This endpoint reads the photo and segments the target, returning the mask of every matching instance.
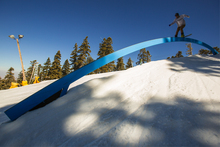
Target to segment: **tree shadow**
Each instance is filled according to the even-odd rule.
[[[193,71],[195,72],[204,74],[209,76],[213,76],[220,77],[220,71],[219,67],[220,63],[220,55],[211,55],[211,57],[209,58],[204,57],[206,56],[199,57],[196,55],[194,56],[182,58],[179,58],[169,59],[169,61],[173,62],[170,64],[171,68],[170,68],[171,70],[176,72],[180,72],[188,70]],[[210,59],[210,58],[214,58],[215,59]],[[184,59],[187,58],[187,60]],[[219,60],[216,60],[217,59]]]
[[[176,100],[172,101],[166,102],[165,103],[163,99],[153,98],[146,104],[143,105],[136,111],[131,115],[126,117],[121,123],[113,128],[107,133],[103,136],[97,139],[88,145],[95,146],[205,146],[220,145],[220,114],[218,109],[218,112],[207,110],[204,107],[210,106],[205,102],[196,102],[183,97],[178,97],[177,95]],[[220,105],[219,103],[214,106],[219,107]]]
[[[121,93],[114,91],[105,92],[101,95],[95,93],[96,88],[102,87],[101,83],[112,79],[111,75],[110,77],[95,79],[70,89],[67,94],[44,107],[27,113],[19,118],[15,121],[0,125],[0,146],[197,146],[220,145],[220,112],[219,110],[220,106],[219,102],[206,102],[189,100],[190,98],[178,96],[169,100],[158,97],[146,97],[146,101],[142,103],[137,102],[132,98],[124,97]],[[94,87],[90,85],[97,82],[101,82]]]

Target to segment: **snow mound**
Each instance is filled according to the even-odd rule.
[[[47,81],[37,84],[9,90],[0,91],[0,118],[2,124],[0,126],[0,146],[190,146],[220,146],[220,55],[210,56],[205,56],[196,55],[188,57],[150,62],[124,71],[92,75],[85,76],[77,81],[71,84],[67,94],[44,107],[27,113],[11,123],[2,112],[53,81]]]

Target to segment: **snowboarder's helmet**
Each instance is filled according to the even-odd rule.
[[[179,13],[176,13],[175,16],[179,16]]]

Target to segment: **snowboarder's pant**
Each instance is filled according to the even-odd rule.
[[[178,27],[176,32],[175,37],[177,37],[179,31],[181,31],[181,34],[184,34],[183,29],[185,26],[185,24],[181,26],[179,27]]]

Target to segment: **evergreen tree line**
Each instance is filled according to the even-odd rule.
[[[200,55],[208,55],[212,54],[212,51],[210,50],[204,49],[200,49],[198,53]],[[188,42],[187,46],[188,50],[187,48],[186,55],[192,55],[192,51],[193,49],[190,42],[189,44]],[[178,51],[176,55],[174,56],[169,57],[166,59],[175,58],[185,57],[182,55],[182,51]],[[220,49],[217,47],[212,47],[217,51],[220,55]]]
[[[94,61],[94,60],[90,55],[91,52],[88,40],[88,35],[83,41],[83,42],[79,48],[77,43],[74,44],[73,50],[70,55],[70,60],[66,59],[62,67],[61,62],[61,54],[60,50],[58,51],[54,57],[54,59],[52,63],[49,57],[43,65],[43,67],[40,63],[38,66],[38,71],[39,81],[49,80],[63,78],[61,77],[65,76],[71,72],[76,70]],[[122,56],[121,58],[117,59],[117,63],[115,65],[115,61],[113,61],[101,67],[90,73],[88,74],[95,74],[116,71],[125,70],[130,68],[133,67],[133,61],[129,58],[126,65],[124,64],[124,60]],[[6,74],[7,74],[4,79],[0,79],[0,90],[4,89],[8,89],[11,86],[11,82],[15,82],[20,83],[23,81],[23,77],[22,70],[18,75],[18,77],[16,81],[13,73],[14,69],[11,67]],[[112,45],[113,43],[111,36],[106,39],[105,37],[103,40],[99,45],[98,58],[96,59],[99,59],[105,56],[114,52]],[[138,55],[138,62],[135,64],[139,65],[141,61],[143,63],[150,62],[151,60],[151,56],[149,52],[144,48],[145,49],[141,49],[139,54]],[[25,73],[26,79],[30,85],[33,81],[33,70],[36,64],[37,64],[37,60],[32,60],[34,61],[30,61],[31,66],[29,67]]]

